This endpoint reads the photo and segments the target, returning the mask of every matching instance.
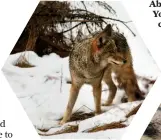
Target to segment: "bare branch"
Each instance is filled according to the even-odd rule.
[[[62,32],[60,33],[65,33],[77,27],[83,23],[78,23],[78,24],[69,29]]]
[[[106,10],[107,10],[111,13],[115,15],[116,15],[116,11],[108,4],[104,1],[96,1],[97,4],[102,7]]]

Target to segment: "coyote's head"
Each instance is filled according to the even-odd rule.
[[[108,63],[110,63],[116,65],[122,65],[126,63],[126,59],[122,56],[121,56],[117,50],[116,43],[115,45],[115,40],[113,39],[112,32],[113,32],[112,28],[110,24],[108,24],[104,30],[100,33],[96,35],[92,43],[92,52],[94,57],[96,61],[96,62],[105,61]]]

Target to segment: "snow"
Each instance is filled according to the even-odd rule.
[[[19,68],[14,66],[15,62],[20,55],[21,57],[21,52],[14,55],[10,55],[8,59],[3,68],[3,71],[10,84],[20,101],[32,122],[35,127],[41,129],[47,129],[47,130],[54,127],[54,129],[49,130],[52,132],[57,131],[61,128],[58,123],[62,117],[68,100],[70,85],[65,82],[70,79],[70,76],[68,64],[68,58],[61,58],[55,54],[50,54],[52,55],[42,57],[38,57],[34,52],[26,52],[25,57],[29,58],[29,62],[35,66],[31,68]],[[88,134],[80,133],[81,132],[97,125],[98,123],[102,125],[105,123],[117,122],[122,121],[126,121],[126,125],[130,123],[130,121],[126,120],[125,115],[130,111],[132,107],[137,106],[129,103],[127,104],[118,104],[120,99],[121,93],[123,96],[123,91],[118,91],[117,96],[114,102],[115,105],[108,108],[102,107],[102,111],[103,110],[107,112],[98,116],[79,122],[79,127],[78,134],[76,133],[56,135],[52,136],[48,136],[48,138],[60,138],[65,137],[69,138],[86,137],[95,137],[102,138],[108,135],[109,139],[117,139],[117,137],[113,136],[110,131],[119,133],[124,131],[125,129],[106,130],[107,134],[101,134],[104,132],[97,132]],[[73,112],[78,110],[86,112],[91,112],[94,108],[94,103],[92,95],[92,89],[90,85],[85,85],[81,88],[79,96],[74,108]],[[103,90],[102,101],[105,101],[107,99],[108,87],[103,83]],[[61,78],[62,80],[62,90],[61,87]],[[148,53],[146,54],[151,57]],[[148,76],[153,76],[152,74]],[[148,62],[144,61],[146,63]]]
[[[90,139],[105,139],[106,137],[106,140],[117,140],[115,139],[119,140],[121,135],[125,132],[126,128],[121,128],[123,129],[114,129],[103,131],[92,133],[71,133],[67,134],[55,135],[54,137],[52,136],[46,137],[49,139],[53,139],[51,138],[58,139],[65,139],[63,138],[70,139],[81,139],[85,138]],[[43,136],[42,136],[42,138],[47,138]]]
[[[61,119],[65,110],[68,99],[70,87],[70,84],[67,84],[67,81],[70,80],[68,57],[63,59],[53,53],[47,56],[39,57],[34,52],[28,51],[24,55],[27,60],[36,67],[28,68],[20,68],[15,66],[16,60],[23,54],[19,53],[9,56],[2,70],[4,73],[10,84],[24,108],[33,124],[36,128],[49,130],[51,133],[61,129],[63,127],[65,127],[69,124],[79,124],[79,129],[77,133],[72,133],[49,136],[47,138],[105,138],[110,140],[114,139],[119,140],[125,131],[125,128],[118,129],[114,129],[91,133],[83,133],[83,131],[95,126],[98,123],[102,125],[105,123],[110,123],[114,122],[125,121],[124,124],[129,125],[131,121],[134,116],[127,119],[125,116],[134,106],[138,105],[139,102],[128,103],[124,104],[119,104],[122,95],[123,97],[124,91],[120,90],[117,91],[117,95],[112,106],[108,107],[101,107],[106,112],[100,115],[78,122],[72,122],[68,123],[64,126],[60,127],[58,123],[60,118]],[[134,37],[129,32],[123,25],[119,23],[120,30],[124,32],[128,40],[133,58],[134,69],[137,75],[145,77],[152,79],[156,79],[160,72],[152,57],[142,41],[132,23],[129,23],[129,26],[134,30],[137,35],[138,36]],[[81,89],[79,94],[78,99],[74,107],[73,112],[77,111],[90,112],[94,110],[94,102],[92,92],[92,87],[88,85],[84,85]],[[118,14],[118,18],[125,20],[129,20],[128,15],[125,14],[124,10],[120,10],[119,5],[114,2],[111,2],[111,6],[115,9]],[[108,86],[103,83],[102,102],[106,100],[108,96]],[[139,80],[139,85],[142,91],[149,92],[150,88],[146,90],[144,81]],[[106,14],[100,10],[97,10],[102,14]],[[46,135],[41,137],[46,139]]]
[[[106,112],[100,115],[98,115],[89,119],[87,119],[83,121],[81,121],[79,125],[79,129],[78,132],[83,132],[89,130],[87,129],[95,128],[93,127],[100,125],[98,126],[103,126],[105,124],[110,124],[114,122],[127,122],[125,121],[129,119],[126,118],[126,116],[130,111],[131,110],[136,107],[141,103],[139,102],[134,102],[136,103],[131,103],[121,104],[117,106],[118,105],[111,107],[107,107]]]

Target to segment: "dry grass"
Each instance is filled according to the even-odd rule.
[[[107,124],[103,124],[105,125],[95,127],[88,130],[83,131],[86,132],[91,132],[89,133],[93,132],[96,132],[109,129],[115,129],[128,127],[124,124],[121,124],[124,122],[113,122],[115,123]]]
[[[95,116],[94,112],[87,113],[79,112],[75,112],[71,117],[70,121],[78,121],[87,119]]]
[[[73,113],[69,121],[67,122],[80,121],[84,120],[90,118],[91,118],[95,116],[94,112],[87,113],[81,112],[77,112]],[[60,118],[59,121],[63,119],[64,118]]]
[[[88,119],[95,116],[95,115],[94,111],[85,105],[82,106],[77,110],[73,113],[69,121],[69,122],[76,121],[81,121],[87,119]],[[82,111],[79,111],[84,107],[90,111],[89,113],[86,113]],[[58,119],[60,120],[64,119],[62,118]]]
[[[15,67],[16,66],[22,68],[29,68],[34,67],[34,66],[28,63],[16,63]]]
[[[27,68],[36,67],[34,65],[30,64],[26,58],[24,57],[26,56],[21,55],[18,59],[15,65],[16,66],[22,68]]]
[[[78,130],[78,125],[69,125],[68,127],[59,131],[55,132],[55,135],[66,133],[68,133],[77,132]]]

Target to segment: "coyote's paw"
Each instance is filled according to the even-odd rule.
[[[102,103],[102,106],[108,106],[112,105],[112,103]]]
[[[102,113],[101,109],[100,111],[95,112],[95,116],[101,114]]]
[[[64,125],[66,122],[63,120],[62,119],[59,123],[59,125]]]

